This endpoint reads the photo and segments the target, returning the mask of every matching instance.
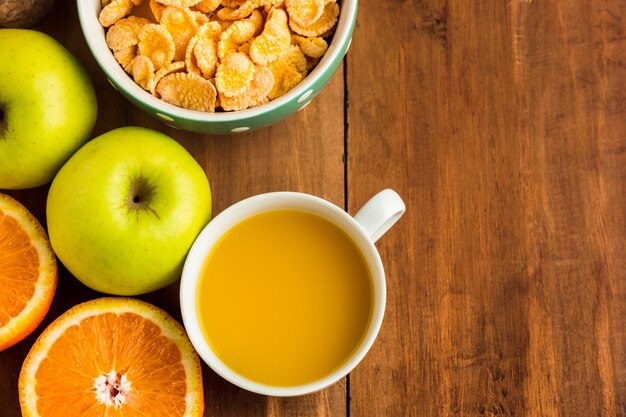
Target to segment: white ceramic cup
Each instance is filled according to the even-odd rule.
[[[183,321],[189,337],[200,356],[216,373],[237,386],[256,393],[273,396],[292,396],[308,394],[329,386],[345,376],[361,361],[371,347],[379,331],[383,319],[386,299],[386,286],[383,266],[378,251],[373,244],[404,214],[405,206],[399,195],[393,190],[387,189],[380,192],[368,201],[353,218],[337,206],[321,198],[306,194],[293,192],[275,192],[258,195],[241,201],[226,209],[212,220],[199,235],[190,250],[183,269],[180,291],[180,301]],[[205,259],[214,245],[225,232],[245,219],[263,212],[287,209],[306,211],[322,217],[341,228],[356,244],[366,260],[372,281],[373,299],[371,318],[364,337],[351,356],[344,361],[343,365],[330,374],[320,379],[304,385],[279,387],[257,383],[233,371],[217,357],[205,339],[198,320],[196,299],[198,282]]]

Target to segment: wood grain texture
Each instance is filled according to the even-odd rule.
[[[100,109],[94,136],[123,125],[140,125],[160,130],[182,143],[203,167],[212,185],[214,215],[245,197],[268,191],[291,190],[320,195],[353,213],[373,195],[385,187],[396,189],[407,202],[407,215],[377,243],[387,274],[388,291],[387,308],[380,336],[361,365],[346,380],[316,394],[299,398],[281,399],[260,396],[235,388],[204,366],[206,416],[323,416],[336,417],[457,416],[626,417],[626,2],[611,0],[558,2],[547,0],[414,0],[392,1],[361,0],[357,26],[346,64],[311,105],[298,114],[266,130],[232,137],[208,137],[169,128],[128,104],[107,82],[84,44],[73,0],[58,0],[52,12],[38,28],[54,36],[78,56],[94,76]],[[101,296],[83,286],[61,267],[58,292],[43,325],[22,343],[0,354],[0,416],[20,417],[16,381],[24,357],[43,327],[76,303]],[[46,186],[12,193],[45,224]],[[141,298],[164,308],[180,321],[177,283]]]
[[[401,223],[379,242],[388,277],[388,309],[380,337],[364,363],[350,376],[351,416],[491,416],[626,416],[626,372],[625,368],[626,241],[626,6],[625,2],[477,1],[426,1],[382,2],[363,0],[348,66],[348,210],[353,213],[371,194],[384,187],[394,187],[406,198],[409,209]]]

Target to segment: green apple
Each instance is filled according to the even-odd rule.
[[[92,140],[75,153],[59,172],[52,183],[47,200],[47,223],[52,246],[61,261],[73,275],[90,288],[105,293],[120,295],[138,295],[165,287],[179,278],[186,255],[196,237],[211,218],[211,193],[207,178],[203,170],[189,153],[170,137],[149,129],[137,127],[124,127],[106,133]]]
[[[84,67],[67,49],[50,37],[40,32],[22,29],[0,29],[0,189],[19,189],[36,187],[50,182],[61,167],[74,152],[88,140],[96,120],[97,102],[93,85]]]

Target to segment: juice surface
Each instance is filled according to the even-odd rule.
[[[363,336],[369,321],[372,301],[371,279],[362,254],[348,236],[339,228],[321,217],[301,211],[282,210],[259,214],[237,224],[221,237],[207,257],[199,280],[197,298],[200,325],[206,338],[216,354],[228,367],[243,376],[260,383],[275,386],[291,386],[309,383],[329,374],[340,366],[356,348]]]

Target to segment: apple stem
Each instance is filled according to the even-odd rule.
[[[156,187],[148,182],[145,177],[140,175],[131,181],[128,197],[128,205],[129,209],[137,211],[142,210],[146,210],[151,212],[158,218],[158,214],[150,206],[155,194]]]

